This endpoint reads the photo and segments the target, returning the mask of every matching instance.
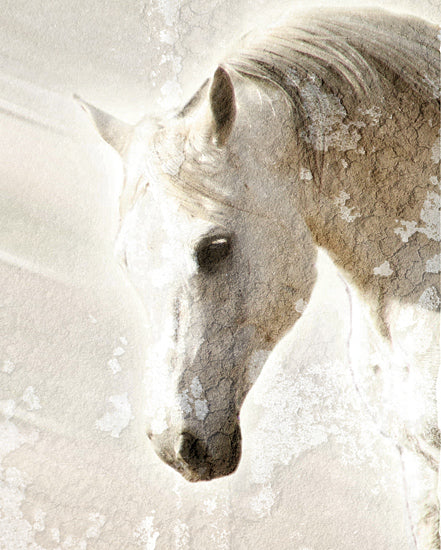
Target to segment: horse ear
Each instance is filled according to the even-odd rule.
[[[85,101],[77,95],[74,95],[74,99],[78,101],[84,111],[89,115],[102,138],[109,144],[123,157],[133,133],[134,127],[97,108]]]
[[[216,71],[213,78],[209,94],[209,98],[211,110],[213,116],[214,136],[216,144],[220,146],[224,145],[230,134],[232,129],[236,114],[236,108],[234,88],[230,77],[228,73],[223,67],[219,66]]]

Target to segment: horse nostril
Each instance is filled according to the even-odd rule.
[[[207,457],[207,451],[203,442],[188,432],[183,432],[179,437],[175,447],[176,456],[188,464],[196,466],[202,464]]]

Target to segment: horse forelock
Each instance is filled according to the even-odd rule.
[[[142,198],[150,185],[161,186],[168,195],[176,199],[187,211],[199,217],[212,219],[225,217],[226,211],[232,204],[231,192],[217,184],[222,178],[217,177],[225,168],[224,152],[204,139],[193,130],[191,120],[185,120],[181,111],[174,117],[159,121],[146,120],[139,124],[131,150],[131,157],[128,162],[125,184],[121,199],[121,219]]]

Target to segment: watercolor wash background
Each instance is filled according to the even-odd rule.
[[[320,277],[309,307],[295,329],[281,342],[247,399],[241,417],[244,438],[243,457],[238,472],[230,477],[194,486],[159,461],[143,433],[142,419],[149,373],[144,369],[149,341],[148,321],[135,295],[111,256],[117,221],[117,199],[122,171],[115,153],[97,138],[87,119],[71,97],[74,92],[129,122],[181,103],[210,74],[229,45],[249,26],[271,21],[272,15],[301,4],[277,0],[268,9],[263,1],[122,1],[88,2],[3,0],[0,18],[0,210],[0,546],[1,550],[40,549],[268,549],[319,550],[412,548],[406,516],[399,456],[393,444],[381,438],[359,400],[347,365],[349,328],[347,292],[326,256],[320,256]],[[397,6],[436,21],[440,8],[438,0],[408,1]],[[368,363],[373,352],[360,343],[360,356]]]

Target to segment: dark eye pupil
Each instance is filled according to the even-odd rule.
[[[225,237],[213,239],[207,243],[202,244],[197,251],[197,259],[198,265],[202,268],[208,269],[217,265],[228,256],[231,250],[231,244],[229,239]]]

